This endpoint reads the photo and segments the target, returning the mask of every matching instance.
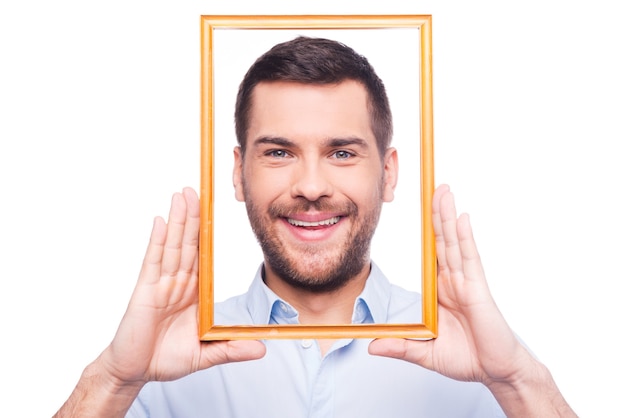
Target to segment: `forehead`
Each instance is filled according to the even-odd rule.
[[[344,136],[357,136],[367,140],[375,140],[371,127],[367,91],[361,83],[351,80],[346,80],[335,84],[309,84],[281,81],[260,83],[253,89],[247,142],[262,136],[280,136],[292,139],[302,138]]]

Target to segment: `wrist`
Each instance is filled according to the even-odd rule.
[[[91,382],[101,388],[104,392],[108,393],[112,396],[122,396],[131,395],[134,399],[146,382],[140,379],[134,380],[128,380],[120,376],[103,357],[104,353],[92,363],[85,368],[81,377]]]
[[[85,368],[76,387],[70,397],[55,416],[55,418],[68,417],[124,417],[145,382],[140,381],[129,382],[123,381],[109,371],[103,362],[102,355]]]
[[[560,392],[551,374],[545,365],[535,359],[529,354],[524,366],[512,373],[505,379],[493,379],[485,383],[503,409],[508,417],[577,417]]]

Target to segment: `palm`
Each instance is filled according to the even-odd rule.
[[[433,223],[436,240],[438,263],[438,338],[427,342],[405,341],[377,341],[372,347],[371,352],[405,359],[457,380],[487,382],[491,380],[505,379],[510,371],[515,369],[513,362],[518,357],[511,354],[523,349],[504,320],[493,300],[487,286],[481,262],[475,244],[467,215],[463,215],[457,219],[453,196],[445,185],[437,189],[433,198]]]
[[[257,342],[237,342],[203,343],[198,340],[197,325],[197,308],[199,205],[197,196],[193,190],[187,189],[181,194],[174,195],[167,225],[160,217],[156,219],[138,282],[125,315],[113,341],[103,356],[112,374],[123,382],[144,382],[154,380],[172,380],[213,365],[226,362],[257,358],[263,354],[263,347]]]

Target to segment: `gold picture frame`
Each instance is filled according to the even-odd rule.
[[[431,214],[432,197],[434,190],[433,144],[432,65],[431,15],[315,15],[271,16],[207,15],[201,17],[201,177],[200,196],[201,214],[199,273],[199,338],[203,341],[244,339],[297,338],[374,338],[391,337],[421,339],[431,339],[437,336],[436,256]],[[226,57],[216,56],[214,43],[216,34],[225,31],[237,30],[247,36],[254,37],[258,30],[271,31],[305,30],[310,31],[359,31],[380,29],[408,29],[417,31],[415,50],[402,52],[416,55],[419,74],[415,74],[419,125],[417,143],[419,165],[417,172],[419,191],[414,191],[421,214],[418,220],[419,236],[421,236],[421,254],[414,256],[411,261],[421,258],[421,268],[412,267],[421,277],[420,291],[422,299],[421,323],[404,324],[359,324],[315,325],[223,325],[214,323],[215,287],[214,277],[215,253],[215,228],[219,223],[215,218],[216,198],[215,177],[216,158],[215,149],[216,105],[215,101],[216,75],[216,61]],[[403,241],[402,236],[398,234],[397,239]],[[232,116],[233,108],[227,111]],[[403,63],[399,59],[396,65]],[[256,42],[251,38],[250,43]]]

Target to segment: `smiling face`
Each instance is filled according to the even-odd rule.
[[[395,150],[389,149],[381,159],[371,127],[366,91],[360,83],[348,80],[338,84],[317,85],[288,82],[264,82],[257,85],[253,93],[245,157],[236,147],[234,178],[237,199],[245,202],[252,227],[261,245],[265,258],[266,281],[278,278],[290,286],[315,292],[331,291],[340,288],[352,278],[369,272],[369,246],[379,218],[382,202],[392,200],[397,176],[397,159]]]

